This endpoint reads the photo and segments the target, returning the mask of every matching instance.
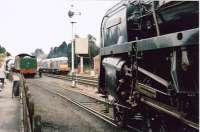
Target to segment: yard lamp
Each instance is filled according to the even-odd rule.
[[[81,13],[79,12],[75,12],[74,9],[74,5],[71,5],[71,7],[69,11],[68,10],[68,15],[70,19],[70,22],[72,26],[72,38],[71,53],[71,67],[72,81],[72,87],[75,87],[76,86],[75,77],[74,79],[75,74],[74,67],[74,41],[75,43],[74,38],[74,33],[75,35],[74,31],[74,27],[77,22],[76,23],[75,19],[73,19],[75,15],[81,15]]]

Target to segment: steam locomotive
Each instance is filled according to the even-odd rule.
[[[100,54],[101,58],[100,69],[99,87],[98,90],[107,97],[111,96],[114,98],[113,103],[114,118],[117,124],[122,127],[131,124],[141,131],[169,132],[198,131],[199,127],[199,52],[199,5],[198,1],[146,1],[148,2],[140,1],[124,0],[119,3],[107,11],[102,21],[101,28],[101,49]]]

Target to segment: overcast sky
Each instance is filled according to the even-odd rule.
[[[97,38],[97,42],[99,42],[100,30],[100,24],[103,16],[107,10],[118,2],[120,0],[0,0],[0,45],[4,46],[11,54],[16,55],[20,53],[29,53],[33,52],[37,48],[42,48],[47,54],[51,47],[60,45],[63,41],[70,42],[71,38],[71,26],[70,21],[67,14],[71,4],[73,4],[76,10],[80,11],[82,15],[78,18],[78,22],[76,25],[76,33],[81,37],[85,37],[89,33],[93,35]]]

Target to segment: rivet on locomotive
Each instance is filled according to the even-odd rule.
[[[119,3],[107,11],[102,21],[101,28],[101,55],[99,86],[98,91],[108,97],[110,94],[114,99],[113,108],[115,121],[120,126],[132,125],[142,131],[170,132],[174,131],[178,132],[187,131],[198,131],[199,127],[199,41],[199,1],[169,1],[165,2],[157,1],[151,2],[123,0]]]

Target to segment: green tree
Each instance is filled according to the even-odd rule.
[[[56,47],[52,47],[47,57],[48,58],[62,57],[64,56],[68,57],[68,64],[70,68],[71,66],[71,43],[62,42],[62,44],[60,46]],[[94,57],[99,54],[99,48],[96,44],[96,39],[93,35],[89,34],[87,35],[88,39],[89,47],[89,51],[88,56],[87,54],[84,58],[84,65],[89,66],[87,67],[93,68],[93,57]],[[75,68],[77,68],[77,67],[80,62],[80,57],[79,59],[78,55],[75,55],[74,60],[75,58]],[[79,35],[75,35],[75,38],[80,38]]]
[[[99,54],[100,49],[96,44],[96,39],[93,35],[89,34],[88,34],[87,38],[88,36],[89,50],[89,64],[91,67],[92,69],[94,64],[93,63],[93,57],[94,57]]]
[[[68,46],[67,52],[68,62],[68,66],[71,67],[71,61],[72,63],[71,58],[71,43],[69,43]],[[74,64],[75,68],[77,68],[79,63],[80,63],[80,57],[79,59],[78,55],[75,54],[74,57]],[[75,50],[75,49],[74,48],[74,50]],[[75,52],[74,51],[74,53],[75,53]]]
[[[71,67],[71,43],[68,44],[67,52],[68,62],[68,66]]]
[[[0,54],[4,54],[6,51],[6,49],[4,47],[0,46]]]
[[[54,47],[51,47],[51,48],[47,58],[63,57],[67,57],[68,46],[65,41],[63,42],[62,43],[62,44],[57,47],[52,48]]]

